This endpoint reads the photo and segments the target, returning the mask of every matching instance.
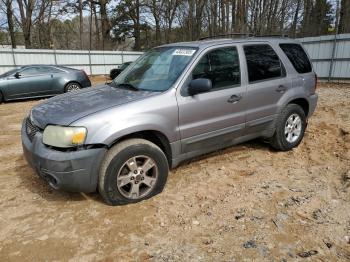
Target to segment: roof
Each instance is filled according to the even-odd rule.
[[[185,42],[180,42],[163,45],[161,46],[163,47],[167,46],[168,47],[174,46],[175,47],[179,46],[186,47],[204,48],[212,46],[224,44],[239,43],[244,43],[265,42],[273,43],[298,42],[295,40],[290,38],[284,37],[243,37],[241,38],[225,38],[207,39]]]
[[[47,64],[28,64],[30,65],[25,65],[18,67],[21,68],[36,67],[46,66],[47,67],[53,67],[69,70],[74,70],[72,71],[78,70],[73,68],[72,68],[61,65]]]

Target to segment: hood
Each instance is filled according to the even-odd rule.
[[[84,89],[78,91],[57,96],[47,100],[44,102],[34,107],[31,112],[31,118],[35,125],[43,129],[49,124],[62,125],[68,125],[77,120],[83,117],[105,109],[121,105],[133,101],[157,94],[156,92],[140,91],[135,91],[117,88],[107,85],[103,85]]]

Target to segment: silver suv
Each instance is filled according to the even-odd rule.
[[[283,151],[290,150],[301,142],[306,128],[308,119],[314,112],[318,97],[315,92],[317,79],[306,53],[299,43],[287,38],[263,38],[250,37],[238,39],[222,39],[170,44],[155,48],[144,54],[117,77],[111,84],[99,86],[52,98],[34,107],[22,125],[22,140],[24,155],[35,171],[54,188],[70,191],[91,192],[98,190],[107,204],[116,205],[138,202],[160,193],[164,188],[170,168],[174,168],[187,159],[259,137],[269,140],[273,148]]]

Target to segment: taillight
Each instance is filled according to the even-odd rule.
[[[86,77],[88,80],[89,78],[87,74],[84,70],[81,70]]]

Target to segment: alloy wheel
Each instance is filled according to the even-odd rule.
[[[287,120],[285,126],[285,132],[284,132],[287,142],[292,143],[296,142],[300,136],[302,129],[302,123],[301,119],[299,115],[294,113],[295,114],[290,115]]]
[[[142,198],[150,193],[154,187],[156,183],[158,176],[158,168],[154,160],[148,156],[140,155],[141,156],[136,156],[129,159],[123,164],[119,171],[117,175],[117,187],[119,192],[125,197],[129,199],[138,199]]]

